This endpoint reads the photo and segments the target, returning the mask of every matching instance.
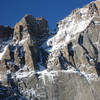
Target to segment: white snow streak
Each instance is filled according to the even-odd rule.
[[[6,52],[8,46],[6,46],[3,51],[3,52],[0,53],[0,61]]]

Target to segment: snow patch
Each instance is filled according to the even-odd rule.
[[[85,14],[88,12],[88,8],[81,8],[80,11],[80,13]]]
[[[93,80],[97,80],[98,76],[97,75],[92,73],[90,74],[84,73],[86,72],[81,72],[81,74],[85,76],[88,81]]]
[[[3,51],[4,52],[0,52],[0,61],[6,52],[8,46],[6,46]]]
[[[15,77],[19,79],[21,78],[25,78],[30,77],[34,74],[36,73],[33,71],[27,71],[25,72],[17,72],[15,73]]]
[[[49,71],[45,70],[41,72],[38,72],[39,76],[40,74],[39,79],[40,77],[43,81],[44,85],[46,84],[46,76],[50,82],[54,82],[54,77],[58,75],[58,71],[53,71],[47,72]]]
[[[29,39],[30,37],[29,33],[28,35],[27,33],[27,37],[23,39],[19,42],[19,45],[23,45],[28,41],[26,40],[31,40]],[[18,41],[17,40],[17,42],[18,42]]]
[[[2,43],[2,47],[0,49],[0,60],[1,60],[7,49],[8,43],[9,45],[12,39],[12,36],[10,36],[9,40]]]
[[[40,72],[36,72],[39,74],[39,79],[40,77],[43,81],[44,85],[45,85],[47,81],[46,81],[48,77],[48,80],[52,83],[56,82],[55,81],[55,77],[57,77],[59,72],[68,73],[75,73],[81,76],[84,76],[88,81],[93,80],[97,80],[98,76],[94,74],[88,74],[84,72],[79,72],[81,71],[74,69],[76,68],[69,67],[71,68],[67,70],[63,70],[51,71],[49,72],[46,70]]]

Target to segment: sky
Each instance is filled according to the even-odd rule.
[[[50,29],[54,29],[56,25],[56,23],[70,14],[73,9],[80,8],[92,1],[93,0],[0,0],[0,24],[5,25],[5,26],[8,25],[12,27],[14,27],[15,24],[19,21],[20,21],[21,18],[24,17],[25,14],[31,14],[35,17],[43,17],[47,20],[48,20],[49,25]]]

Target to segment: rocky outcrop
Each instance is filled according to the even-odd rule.
[[[54,34],[50,33],[47,21],[43,18],[35,18],[30,15],[25,15],[14,27],[14,33],[12,28],[9,28],[1,26],[0,32],[0,40],[2,40],[0,51],[0,100],[20,100],[18,99],[25,100],[100,100],[100,88],[99,90],[100,84],[100,28],[100,9],[99,5],[100,1],[93,1],[87,5],[82,8],[71,11],[73,12],[69,16],[60,21],[57,25],[58,31]],[[12,36],[9,41],[9,37]]]
[[[99,48],[100,24],[99,25],[100,21],[99,10],[98,6],[96,2],[91,2],[91,3],[87,5],[80,9],[73,10],[71,14],[70,15],[59,22],[58,23],[58,31],[56,35],[48,40],[47,43],[47,47],[43,46],[46,50],[48,45],[48,48],[52,48],[49,50],[51,50],[49,55],[48,57],[48,61],[47,65],[48,69],[58,70],[61,69],[68,69],[67,67],[70,65],[74,67],[75,69],[79,70],[88,74],[95,73],[93,74],[99,75],[99,70],[100,72],[99,65],[99,58],[100,52]],[[98,2],[100,2],[99,0]]]
[[[5,49],[4,53],[1,58],[1,63],[0,65],[3,72],[3,70],[7,71],[9,68],[11,72],[15,72],[19,70],[21,68],[25,68],[23,67],[27,66],[27,70],[35,70],[39,69],[38,65],[37,64],[40,60],[39,56],[40,56],[39,52],[39,48],[38,45],[41,45],[45,40],[48,36],[48,31],[49,33],[48,26],[48,22],[43,18],[33,18],[32,15],[25,15],[21,20],[21,21],[16,24],[14,28],[14,34],[12,39],[9,45],[6,46]],[[43,36],[45,37],[41,39],[40,37],[41,37]]]
[[[78,68],[83,71],[83,70],[88,73],[93,73],[100,75],[99,74],[99,54],[100,56],[99,47],[99,40],[100,42],[99,38],[100,34],[99,35],[100,31],[100,27],[99,22],[100,17],[98,14],[94,17],[93,18],[87,28],[83,31],[79,33],[77,33],[76,38],[75,40],[71,40],[68,44],[64,51],[65,51],[66,58],[68,62],[69,62],[74,66]],[[99,10],[95,11],[98,12],[98,11]],[[94,4],[89,4],[92,5]],[[90,5],[89,7],[91,7]],[[92,69],[92,72],[91,71]]]
[[[43,18],[33,18],[32,15],[25,15],[21,20],[20,22],[15,25],[14,30],[14,34],[13,41],[20,41],[26,38],[27,38],[28,35],[30,35],[30,38],[34,41],[32,42],[37,41],[38,43],[38,45],[42,44],[41,39],[40,37],[44,37],[44,38],[49,34],[47,34],[49,31],[48,26],[48,22]],[[38,42],[37,40],[38,38]],[[42,40],[43,42],[43,39]]]

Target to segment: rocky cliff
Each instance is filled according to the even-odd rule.
[[[71,14],[62,20],[57,23],[57,31],[54,35],[49,29],[48,22],[43,18],[35,18],[30,15],[26,14],[13,28],[0,25],[0,100],[100,100],[100,43],[100,1],[94,1],[81,8],[73,10]]]

